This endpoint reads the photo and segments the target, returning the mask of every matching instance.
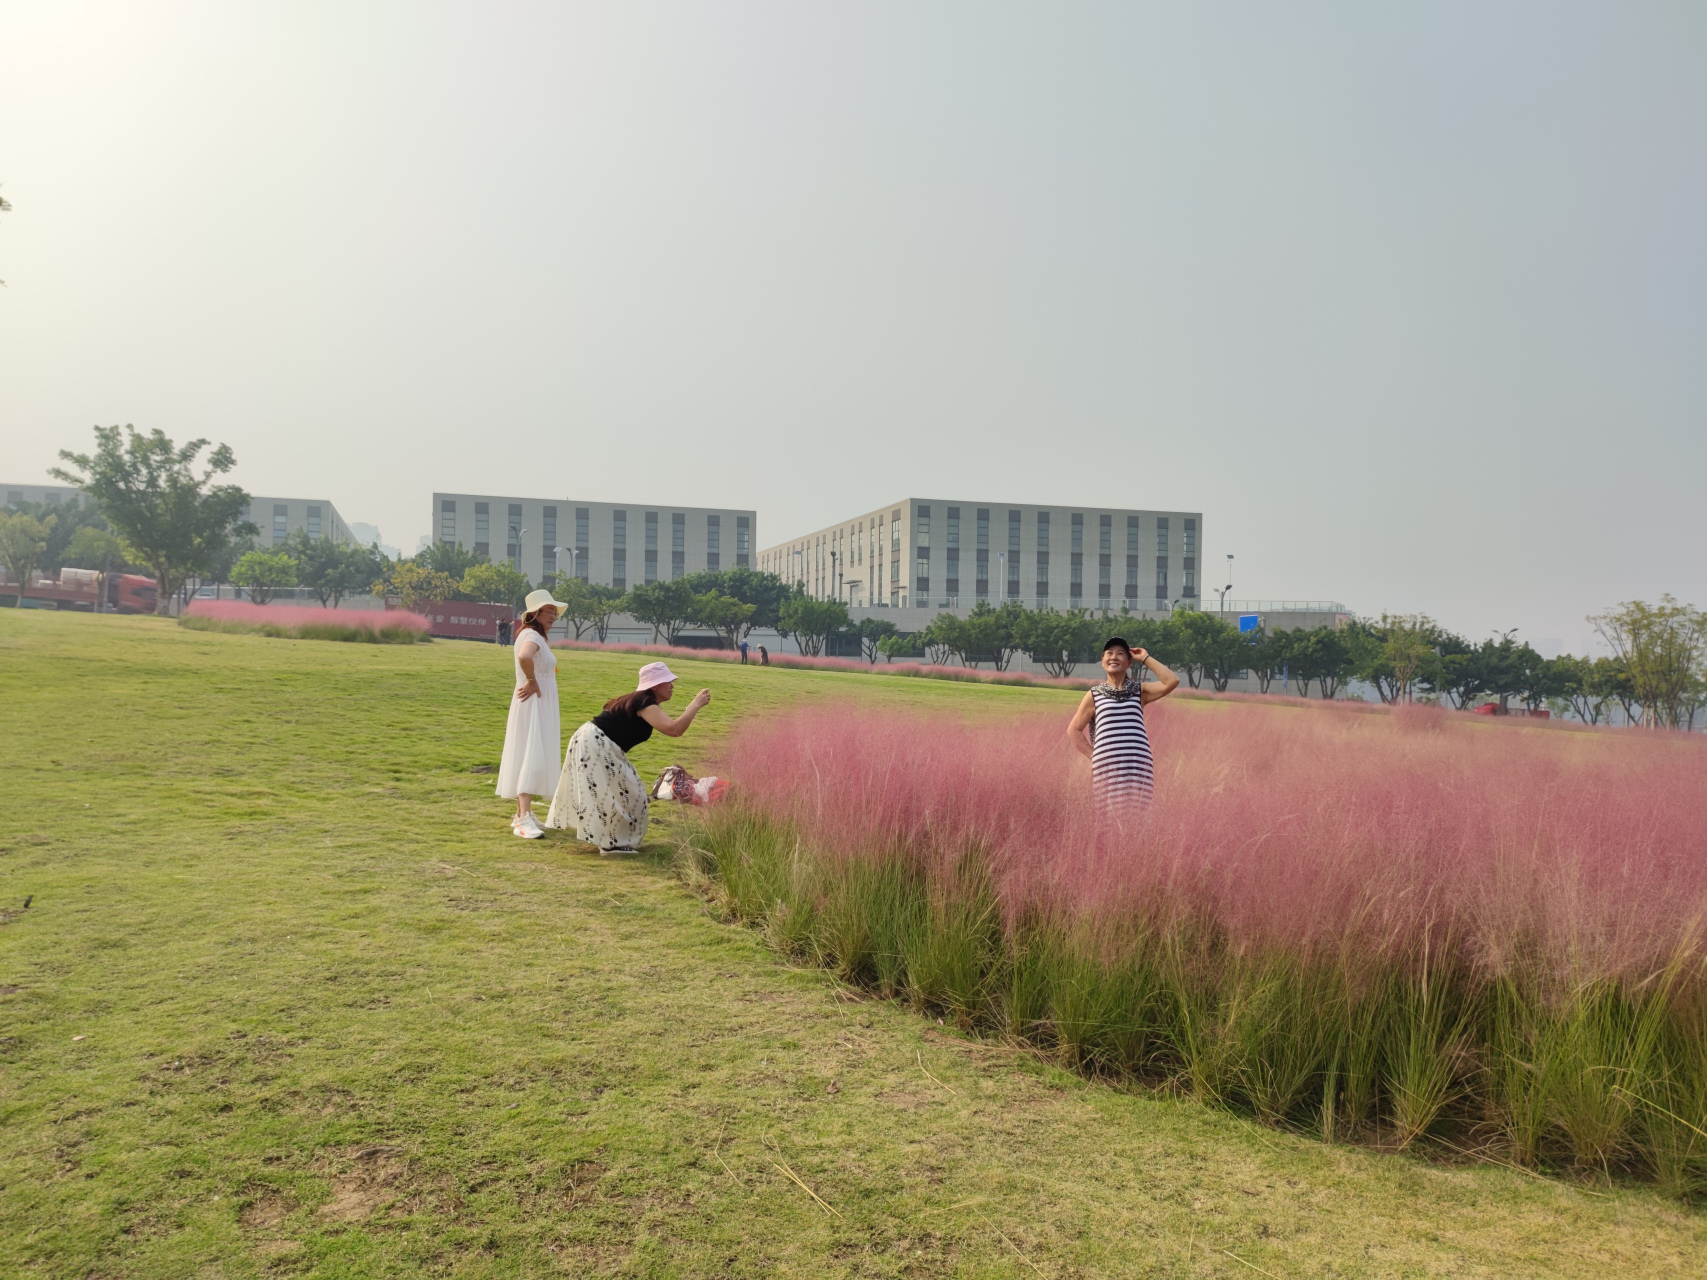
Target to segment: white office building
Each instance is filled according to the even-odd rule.
[[[979,601],[1016,600],[1033,607],[1152,611],[1199,606],[1203,583],[1203,518],[1199,512],[1099,508],[1090,506],[1011,504],[913,497],[762,550],[756,567],[804,584],[813,597],[838,599],[852,608],[968,609]]]
[[[329,500],[251,496],[242,517],[255,524],[260,531],[256,540],[261,547],[279,545],[300,529],[311,539],[329,538],[338,543],[354,542],[354,534]]]
[[[754,565],[757,530],[756,511],[670,506],[653,503],[621,504],[560,499],[445,493],[433,494],[433,539],[440,544],[458,544],[495,562],[506,561],[535,583],[560,572],[623,591],[651,581],[677,579],[691,573]]]

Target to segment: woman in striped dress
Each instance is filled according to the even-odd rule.
[[[1177,689],[1179,678],[1142,648],[1134,651],[1123,638],[1113,637],[1105,643],[1101,661],[1107,679],[1086,693],[1068,726],[1068,736],[1077,750],[1091,760],[1094,798],[1105,814],[1143,808],[1153,796],[1153,757],[1144,722],[1143,707]],[[1129,674],[1134,665],[1147,668],[1157,679],[1147,683]]]

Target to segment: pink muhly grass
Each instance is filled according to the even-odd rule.
[[[352,627],[368,630],[405,630],[425,632],[430,625],[424,616],[405,610],[326,608],[311,606],[257,605],[250,601],[192,600],[185,612],[185,616],[293,630],[304,626],[323,627]]]
[[[731,735],[720,770],[758,810],[791,823],[809,847],[834,860],[900,853],[942,873],[968,851],[982,856],[1008,919],[1039,910],[1112,918],[1130,912],[1211,924],[1235,950],[1346,948],[1404,957],[1444,946],[1488,977],[1517,967],[1557,990],[1596,975],[1638,980],[1685,952],[1698,958],[1697,932],[1707,901],[1707,744],[1686,735],[1633,735],[1518,727],[1427,709],[1268,706],[1242,701],[1209,705],[1155,704],[1146,712],[1157,761],[1157,799],[1147,812],[1119,824],[1099,820],[1091,805],[1088,765],[1064,739],[1067,714],[974,721],[831,706],[743,723]]]

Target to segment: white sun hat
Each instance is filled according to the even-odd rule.
[[[524,615],[531,614],[548,605],[555,606],[561,613],[566,607],[563,602],[554,599],[550,591],[543,589],[538,589],[529,593],[524,602]]]
[[[643,691],[665,683],[672,683],[677,679],[664,662],[653,662],[640,667],[637,691]]]

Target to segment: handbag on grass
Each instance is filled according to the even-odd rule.
[[[652,798],[701,805],[716,803],[722,799],[728,788],[728,781],[714,777],[697,779],[679,765],[670,765],[663,770],[651,792]]]

